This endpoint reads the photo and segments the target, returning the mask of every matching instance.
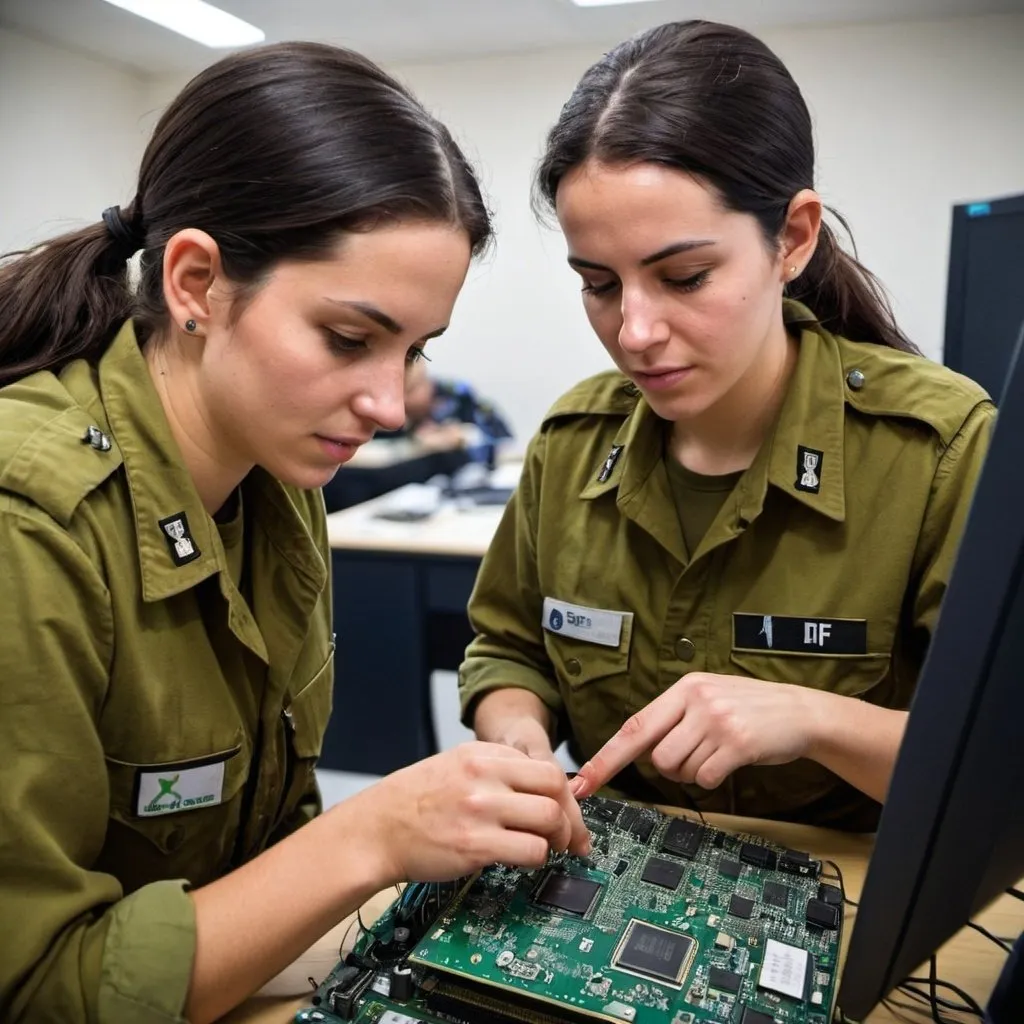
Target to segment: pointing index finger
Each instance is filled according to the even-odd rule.
[[[579,771],[569,786],[577,800],[592,794],[625,767],[658,744],[680,721],[684,712],[683,688],[673,686],[630,718]]]

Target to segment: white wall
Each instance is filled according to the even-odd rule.
[[[933,357],[941,356],[950,208],[956,202],[1024,191],[1024,16],[1015,15],[780,31],[763,34],[800,82],[816,120],[821,191],[851,222],[862,258],[889,286],[902,326]],[[561,237],[537,225],[528,206],[530,177],[547,130],[579,75],[601,52],[591,48],[392,68],[451,126],[479,167],[497,216],[499,240],[494,258],[473,270],[449,333],[431,346],[434,372],[468,377],[506,410],[524,441],[557,395],[582,377],[610,364],[583,318],[575,275],[566,269]],[[5,152],[31,153],[32,161],[0,159],[0,249],[52,232],[54,218],[96,218],[104,206],[128,197],[150,112],[171,98],[183,82],[163,80],[140,84],[127,74],[0,32],[0,144]]]
[[[890,291],[902,326],[930,356],[941,358],[951,204],[1024,191],[1024,16],[1014,16],[789,30],[762,34],[794,73],[813,111],[819,148],[820,186],[825,198],[850,220],[862,260],[879,275]],[[465,142],[481,167],[498,216],[499,244],[493,263],[478,270],[460,301],[452,331],[432,347],[435,371],[466,375],[507,409],[521,433],[531,432],[552,400],[575,380],[610,364],[582,315],[576,276],[565,267],[562,238],[536,227],[528,208],[529,177],[544,136],[581,71],[601,55],[597,50],[556,52],[395,69]]]
[[[0,28],[0,253],[8,252],[85,223],[99,221],[103,208],[130,200],[148,126],[143,116],[147,96],[143,79],[122,70]]]

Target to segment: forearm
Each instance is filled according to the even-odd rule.
[[[473,727],[479,739],[488,742],[504,742],[505,729],[510,721],[526,718],[538,722],[551,738],[555,724],[554,717],[547,705],[534,692],[518,687],[510,687],[488,692],[479,699],[474,712]]]
[[[808,743],[806,756],[818,762],[875,800],[884,802],[906,726],[907,712],[880,707],[857,699],[819,691],[807,691]]]
[[[188,1019],[196,1024],[214,1020],[241,1002],[301,954],[339,920],[359,907],[369,896],[392,882],[367,822],[360,819],[358,797],[334,808],[226,877],[192,892],[196,916],[197,943],[188,1003]]]

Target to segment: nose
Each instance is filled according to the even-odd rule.
[[[406,422],[405,401],[405,365],[404,361],[399,369],[380,367],[366,380],[356,393],[352,403],[353,411],[361,418],[372,421],[378,428],[388,431],[399,430]]]
[[[668,341],[670,336],[669,327],[658,302],[639,290],[628,291],[623,287],[621,307],[621,324],[618,338],[620,347],[625,351],[638,354],[653,346]]]

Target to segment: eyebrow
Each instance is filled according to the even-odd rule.
[[[640,265],[646,267],[677,254],[687,252],[716,244],[712,239],[695,239],[674,243],[640,260]],[[583,269],[588,269],[611,272],[611,268],[601,264],[570,255],[567,262],[572,266]]]
[[[324,299],[335,305],[350,309],[359,313],[378,324],[393,335],[399,335],[405,330],[399,323],[372,304],[360,301],[341,300],[328,297]],[[448,329],[446,324],[425,335],[423,340],[428,340],[442,335]]]

